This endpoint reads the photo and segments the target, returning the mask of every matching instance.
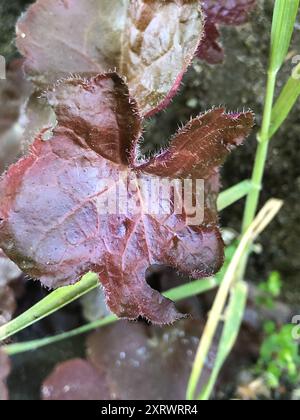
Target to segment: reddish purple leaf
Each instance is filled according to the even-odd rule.
[[[150,114],[166,105],[176,92],[183,74],[193,58],[203,31],[203,20],[198,0],[171,0],[164,2],[157,0],[95,0],[88,2],[84,0],[37,0],[21,18],[17,26],[17,46],[26,59],[26,71],[40,84],[51,83],[72,73],[102,73],[115,68],[121,75],[126,76],[131,94],[136,99],[143,114]]]
[[[250,132],[253,126],[253,115],[251,112],[235,114],[226,114],[224,109],[220,108],[207,112],[192,120],[174,136],[168,149],[156,157],[145,163],[137,167],[147,173],[154,175],[165,177],[185,178],[189,177],[201,179],[209,179],[212,174],[224,161],[231,149],[241,144],[245,138]]]
[[[151,288],[145,281],[145,274],[148,267],[154,264],[166,265],[194,278],[209,276],[219,270],[223,260],[223,244],[217,224],[215,205],[218,188],[217,168],[234,146],[240,144],[248,134],[253,123],[252,113],[227,115],[220,109],[213,110],[193,120],[175,136],[169,149],[156,158],[139,164],[136,154],[137,144],[140,133],[140,121],[135,102],[129,97],[126,85],[115,73],[98,76],[89,80],[71,79],[60,83],[48,95],[57,115],[58,124],[51,139],[44,142],[40,135],[34,142],[29,155],[10,168],[0,182],[0,193],[3,198],[0,207],[0,245],[8,256],[25,272],[40,279],[43,284],[51,288],[73,283],[89,270],[97,272],[104,288],[108,305],[119,317],[135,318],[141,315],[155,323],[169,323],[180,317],[173,303]],[[203,222],[195,226],[190,224],[186,207],[180,215],[172,211],[167,215],[160,211],[159,201],[154,203],[155,213],[146,210],[150,197],[151,181],[162,176],[172,179],[189,175],[193,178],[205,177],[205,202]],[[130,201],[137,205],[107,214],[101,210],[103,204],[114,201],[115,187],[127,189]],[[174,210],[176,194],[180,194],[177,186],[170,197],[171,210]],[[141,183],[146,194],[142,194]],[[109,186],[103,182],[108,179]]]
[[[204,11],[206,15],[206,19],[204,31],[204,36],[201,41],[197,53],[197,57],[206,61],[210,64],[218,64],[222,62],[224,58],[224,51],[219,41],[220,35],[218,28],[218,24],[225,25],[234,25],[232,26],[240,25],[247,22],[250,13],[254,8],[256,4],[256,0],[203,0],[202,5]]]
[[[105,375],[101,375],[89,362],[81,359],[73,359],[59,364],[46,380],[44,382],[42,388],[42,400],[104,400],[111,399],[107,388]]]
[[[86,368],[84,362],[72,361],[59,364],[43,385],[43,395],[53,400],[67,398],[75,400],[88,393],[91,399],[128,400],[181,400],[185,399],[187,384],[195,354],[205,323],[205,318],[201,313],[201,305],[198,300],[197,310],[195,307],[195,317],[201,320],[182,320],[171,326],[158,327],[141,322],[131,323],[122,321],[102,328],[90,335],[87,340],[87,349],[86,354],[89,364]],[[233,351],[218,380],[218,387],[222,394],[235,380],[240,367],[248,366],[251,361],[258,357],[259,351],[261,328],[247,327],[247,319],[240,333],[238,342]],[[211,374],[218,348],[220,337],[218,333],[214,339],[198,385],[197,393],[201,391]],[[98,389],[92,388],[96,374],[104,381],[100,383]],[[84,374],[93,367],[93,374]],[[71,387],[73,380],[76,386]],[[107,388],[102,391],[104,384]]]
[[[249,13],[253,10],[256,4],[256,0],[203,0],[202,5],[204,11],[208,19],[213,22],[218,24],[229,25],[239,25],[247,22],[249,17]]]
[[[89,362],[77,359],[59,364],[42,385],[42,399],[59,400],[65,399],[74,400],[88,399],[93,400],[149,400],[169,400],[184,399],[188,379],[201,333],[203,329],[203,323],[199,321],[184,320],[171,327],[160,328],[139,323],[120,322],[102,329],[90,336],[87,341],[87,355]],[[211,368],[208,362],[205,366],[203,379],[206,380]],[[215,355],[211,351],[210,358]]]
[[[224,51],[222,45],[219,43],[220,33],[216,25],[208,19],[205,23],[205,33],[203,38],[201,41],[197,51],[197,57],[208,62],[208,63],[213,65],[222,63],[224,59]]]
[[[128,400],[169,400],[184,399],[188,379],[202,329],[202,324],[198,321],[184,320],[171,327],[160,328],[147,326],[141,323],[133,324],[121,322],[100,330],[89,337],[87,343],[87,353],[89,361],[101,372],[105,372],[112,399]]]
[[[0,401],[8,400],[8,390],[6,384],[6,379],[8,376],[10,372],[10,362],[8,357],[5,353],[1,351],[1,347],[0,350]]]

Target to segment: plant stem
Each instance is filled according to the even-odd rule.
[[[220,193],[218,198],[217,201],[217,205],[218,211],[221,211],[233,204],[247,195],[248,195],[252,188],[252,184],[250,180],[245,180],[231,187]]]
[[[8,323],[0,327],[0,342],[46,317],[89,292],[99,286],[99,282],[98,275],[94,273],[88,273],[78,282],[74,285],[62,287],[54,291],[28,310]]]
[[[245,233],[253,221],[257,212],[264,173],[268,154],[270,139],[270,130],[272,118],[272,113],[277,75],[278,71],[269,70],[268,75],[264,110],[263,115],[263,121],[261,130],[257,137],[258,143],[252,175],[252,188],[247,197],[242,226],[242,233]],[[242,257],[238,269],[238,276],[241,280],[244,278],[250,253],[249,248]]]
[[[78,335],[83,334],[98,328],[103,327],[119,320],[115,315],[109,315],[102,319],[91,322],[84,325],[75,329],[59,334],[52,336],[25,342],[17,343],[1,347],[2,350],[10,356],[16,355],[22,353],[39,349],[48,345],[54,344],[63,340],[72,338]]]
[[[257,211],[260,193],[268,153],[269,143],[269,136],[274,98],[275,89],[276,83],[277,71],[270,70],[268,73],[268,77],[265,103],[262,128],[258,136],[258,146],[256,154],[254,167],[252,175],[252,188],[249,193],[246,201],[246,205],[244,214],[242,232],[246,231],[253,221]]]
[[[279,211],[283,203],[279,200],[272,199],[268,201],[256,217],[242,237],[238,247],[228,267],[218,291],[211,310],[209,314],[195,358],[187,389],[187,400],[193,400],[203,369],[206,360],[218,327],[220,321],[232,286],[238,278],[238,269],[241,259],[249,247],[275,216]]]
[[[237,282],[235,286],[232,288],[229,302],[225,314],[224,325],[221,337],[218,346],[218,350],[211,375],[208,381],[201,391],[197,398],[201,400],[207,400],[209,399],[222,367],[229,354],[234,345],[238,335],[243,318],[247,301],[248,287],[245,282]]]
[[[273,200],[255,217],[257,211],[260,193],[267,157],[270,138],[273,106],[277,74],[283,63],[288,51],[299,6],[299,0],[275,0],[272,24],[270,57],[265,100],[262,128],[258,136],[258,143],[251,181],[253,186],[248,195],[244,214],[241,241],[229,265],[216,297],[200,342],[187,388],[187,399],[193,399],[199,382],[206,359],[222,315],[228,295],[232,291],[234,283],[239,285],[243,279],[249,255],[250,246],[258,235],[281,207],[283,202]],[[282,122],[288,113],[277,109]],[[293,97],[286,106],[287,111],[291,109],[291,105],[298,95]],[[208,397],[211,390],[207,394],[203,397]],[[276,129],[280,128],[277,123]],[[212,381],[216,380],[213,376]]]
[[[59,334],[54,336],[30,341],[22,343],[18,343],[5,346],[0,348],[10,355],[14,355],[28,351],[32,351],[45,346],[76,336],[107,325],[119,320],[115,315],[110,315],[102,319],[97,320],[70,331]],[[210,278],[197,280],[171,289],[163,293],[164,296],[176,302],[211,290],[219,286],[220,282],[217,278],[213,277]]]

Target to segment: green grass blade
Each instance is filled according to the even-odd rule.
[[[220,284],[221,280],[214,277],[209,278],[196,280],[177,287],[169,290],[162,294],[166,297],[174,301],[175,302],[194,296],[204,293],[215,288]]]
[[[70,286],[62,287],[54,291],[28,310],[10,322],[0,327],[0,341],[6,339],[27,327],[46,317],[70,303],[97,287],[99,284],[98,276],[93,273],[88,273],[78,282],[75,284]]]
[[[76,329],[60,334],[54,336],[36,340],[4,346],[1,348],[10,355],[13,355],[28,351],[32,351],[45,346],[79,335],[115,322],[119,319],[115,316],[111,315],[102,319],[94,321]],[[211,278],[197,280],[171,289],[163,294],[166,297],[175,301],[175,302],[206,292],[213,289],[219,285],[221,281],[213,277]]]
[[[218,348],[218,352],[215,360],[214,367],[208,382],[198,397],[201,400],[208,400],[212,392],[217,379],[223,365],[231,351],[236,341],[242,321],[247,299],[248,289],[247,284],[243,282],[238,282],[233,288],[228,306],[226,312],[225,322]]]
[[[11,356],[29,351],[33,351],[48,345],[54,344],[63,340],[71,338],[78,335],[83,334],[98,328],[103,327],[115,322],[119,319],[115,315],[111,315],[104,318],[87,324],[73,330],[52,336],[40,339],[8,345],[0,348]]]
[[[217,203],[218,211],[221,211],[233,204],[244,197],[250,192],[252,188],[252,184],[250,180],[244,180],[236,185],[224,191],[219,195]]]
[[[271,36],[271,46],[270,67],[270,71],[274,72],[278,72],[282,65],[287,55],[289,48],[296,18],[299,6],[299,0],[275,0],[273,20]]]
[[[248,251],[249,253],[249,248],[277,214],[280,210],[283,204],[282,200],[270,199],[258,214],[242,237],[223,278],[215,298],[200,340],[187,386],[186,397],[189,400],[193,400],[195,397],[196,390],[215,336],[227,303],[228,297],[236,282],[239,275],[239,265]]]
[[[274,135],[288,116],[290,112],[298,98],[300,94],[300,63],[294,70],[293,74],[288,80],[281,92],[281,93],[274,106],[272,111],[271,124],[269,135],[270,139]]]

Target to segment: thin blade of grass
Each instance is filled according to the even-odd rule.
[[[38,349],[64,340],[69,339],[75,336],[86,333],[95,329],[100,328],[115,322],[119,319],[114,315],[109,315],[102,319],[94,321],[73,330],[52,336],[34,340],[3,346],[0,348],[10,356],[11,356],[30,351],[33,351]]]
[[[240,329],[247,300],[248,288],[247,283],[240,281],[232,288],[230,300],[225,315],[225,322],[218,348],[217,356],[216,357],[213,370],[207,383],[199,395],[197,399],[202,400],[208,400],[212,392],[218,377],[223,365],[231,351],[236,341]]]
[[[0,327],[0,341],[4,340],[44,318],[48,316],[87,293],[96,288],[99,284],[99,280],[97,275],[93,273],[88,273],[78,282],[73,285],[59,288],[51,293],[27,311],[8,323]]]
[[[32,351],[45,346],[79,335],[110,324],[119,320],[115,315],[110,315],[104,318],[87,324],[83,326],[67,332],[53,336],[21,343],[13,344],[1,347],[7,354],[14,355],[28,351]],[[197,280],[171,289],[164,293],[164,296],[176,302],[190,297],[195,296],[213,289],[219,285],[221,281],[213,277],[211,278]]]
[[[224,191],[219,195],[217,203],[218,211],[221,211],[230,206],[247,195],[251,190],[252,188],[252,184],[250,180],[245,180],[231,187]]]
[[[214,337],[227,301],[228,295],[233,285],[237,275],[240,262],[248,251],[249,247],[272,220],[282,207],[283,202],[275,199],[270,199],[265,205],[242,237],[235,253],[228,267],[213,304],[212,310],[210,312],[196,355],[187,388],[187,400],[193,400],[194,398],[198,383]]]
[[[271,123],[269,134],[269,139],[273,136],[281,126],[289,114],[300,94],[300,63],[295,68],[292,75],[288,80],[281,92],[272,110]]]
[[[281,67],[287,55],[290,44],[296,18],[299,7],[299,0],[275,0],[273,20],[271,36],[270,69],[273,72],[277,73]]]

